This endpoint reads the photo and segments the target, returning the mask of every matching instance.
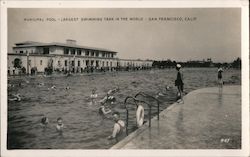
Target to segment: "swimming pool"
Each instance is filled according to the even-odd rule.
[[[162,70],[157,70],[129,72],[108,73],[89,75],[65,77],[38,77],[34,78],[22,77],[12,78],[7,82],[16,86],[10,87],[8,94],[13,94],[20,93],[22,100],[19,102],[8,102],[8,149],[99,149],[106,149],[111,147],[114,143],[107,140],[107,137],[112,134],[113,122],[100,116],[98,112],[99,103],[92,104],[90,97],[92,89],[97,88],[98,100],[102,99],[111,88],[119,87],[119,92],[115,93],[116,103],[111,106],[113,111],[117,111],[121,112],[121,117],[125,122],[125,111],[123,103],[126,96],[133,96],[141,91],[154,96],[159,92],[165,92],[164,88],[166,84],[171,87],[165,96],[160,96],[159,99],[162,103],[160,109],[163,110],[173,103],[175,100],[177,90],[174,86],[174,82],[176,75],[176,69],[166,69]],[[185,92],[189,92],[195,89],[212,86],[216,86],[217,80],[217,68],[184,68],[184,88]],[[241,84],[241,70],[228,69],[224,71],[223,76],[226,84]],[[56,119],[62,116],[65,127],[63,134],[56,133]],[[41,128],[39,124],[43,113],[50,119],[49,127],[45,130]],[[65,86],[70,86],[70,90],[65,90]],[[56,89],[49,89],[55,84]],[[40,87],[38,83],[45,83]],[[17,85],[21,82],[21,86]]]

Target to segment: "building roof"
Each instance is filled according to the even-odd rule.
[[[106,51],[114,53],[118,53],[117,52],[102,48],[91,47],[78,45],[76,44],[61,43],[57,42],[47,43],[38,42],[30,41],[27,41],[18,43],[15,44],[17,45],[12,48],[17,48],[32,47],[36,47],[51,46],[69,47],[71,48],[86,49],[93,50]]]

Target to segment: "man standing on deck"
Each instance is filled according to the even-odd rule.
[[[181,69],[181,65],[179,64],[177,64],[176,67],[177,73],[177,77],[175,81],[175,87],[176,85],[178,90],[177,97],[177,102],[180,103],[180,102],[184,103],[183,98],[183,84],[184,86],[183,79],[183,75],[180,69]]]

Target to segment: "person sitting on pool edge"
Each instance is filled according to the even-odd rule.
[[[115,123],[113,129],[112,135],[108,136],[108,140],[110,140],[115,139],[117,143],[120,140],[124,137],[125,137],[125,125],[124,120],[123,122],[120,118],[120,113],[118,112],[114,112],[113,115],[113,119]]]

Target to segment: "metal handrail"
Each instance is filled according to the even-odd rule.
[[[154,97],[150,95],[143,92],[140,92],[136,94],[135,97],[135,98],[140,95],[144,97],[150,98],[154,100],[156,100],[157,104],[157,118],[159,121],[159,116],[160,110],[159,105],[160,107],[160,101]],[[155,105],[150,105],[153,106]],[[151,120],[150,123],[151,125]],[[151,108],[150,109],[151,111]]]
[[[131,96],[127,96],[124,101],[124,103],[126,111],[126,133],[128,136],[128,123],[129,115],[129,111],[127,107],[127,103],[128,105],[127,101],[128,99],[132,99],[134,103],[129,103],[131,104],[135,104],[138,109],[138,102],[144,103],[148,105],[149,109],[149,128],[151,125],[151,105],[144,101],[136,99],[136,98]]]

